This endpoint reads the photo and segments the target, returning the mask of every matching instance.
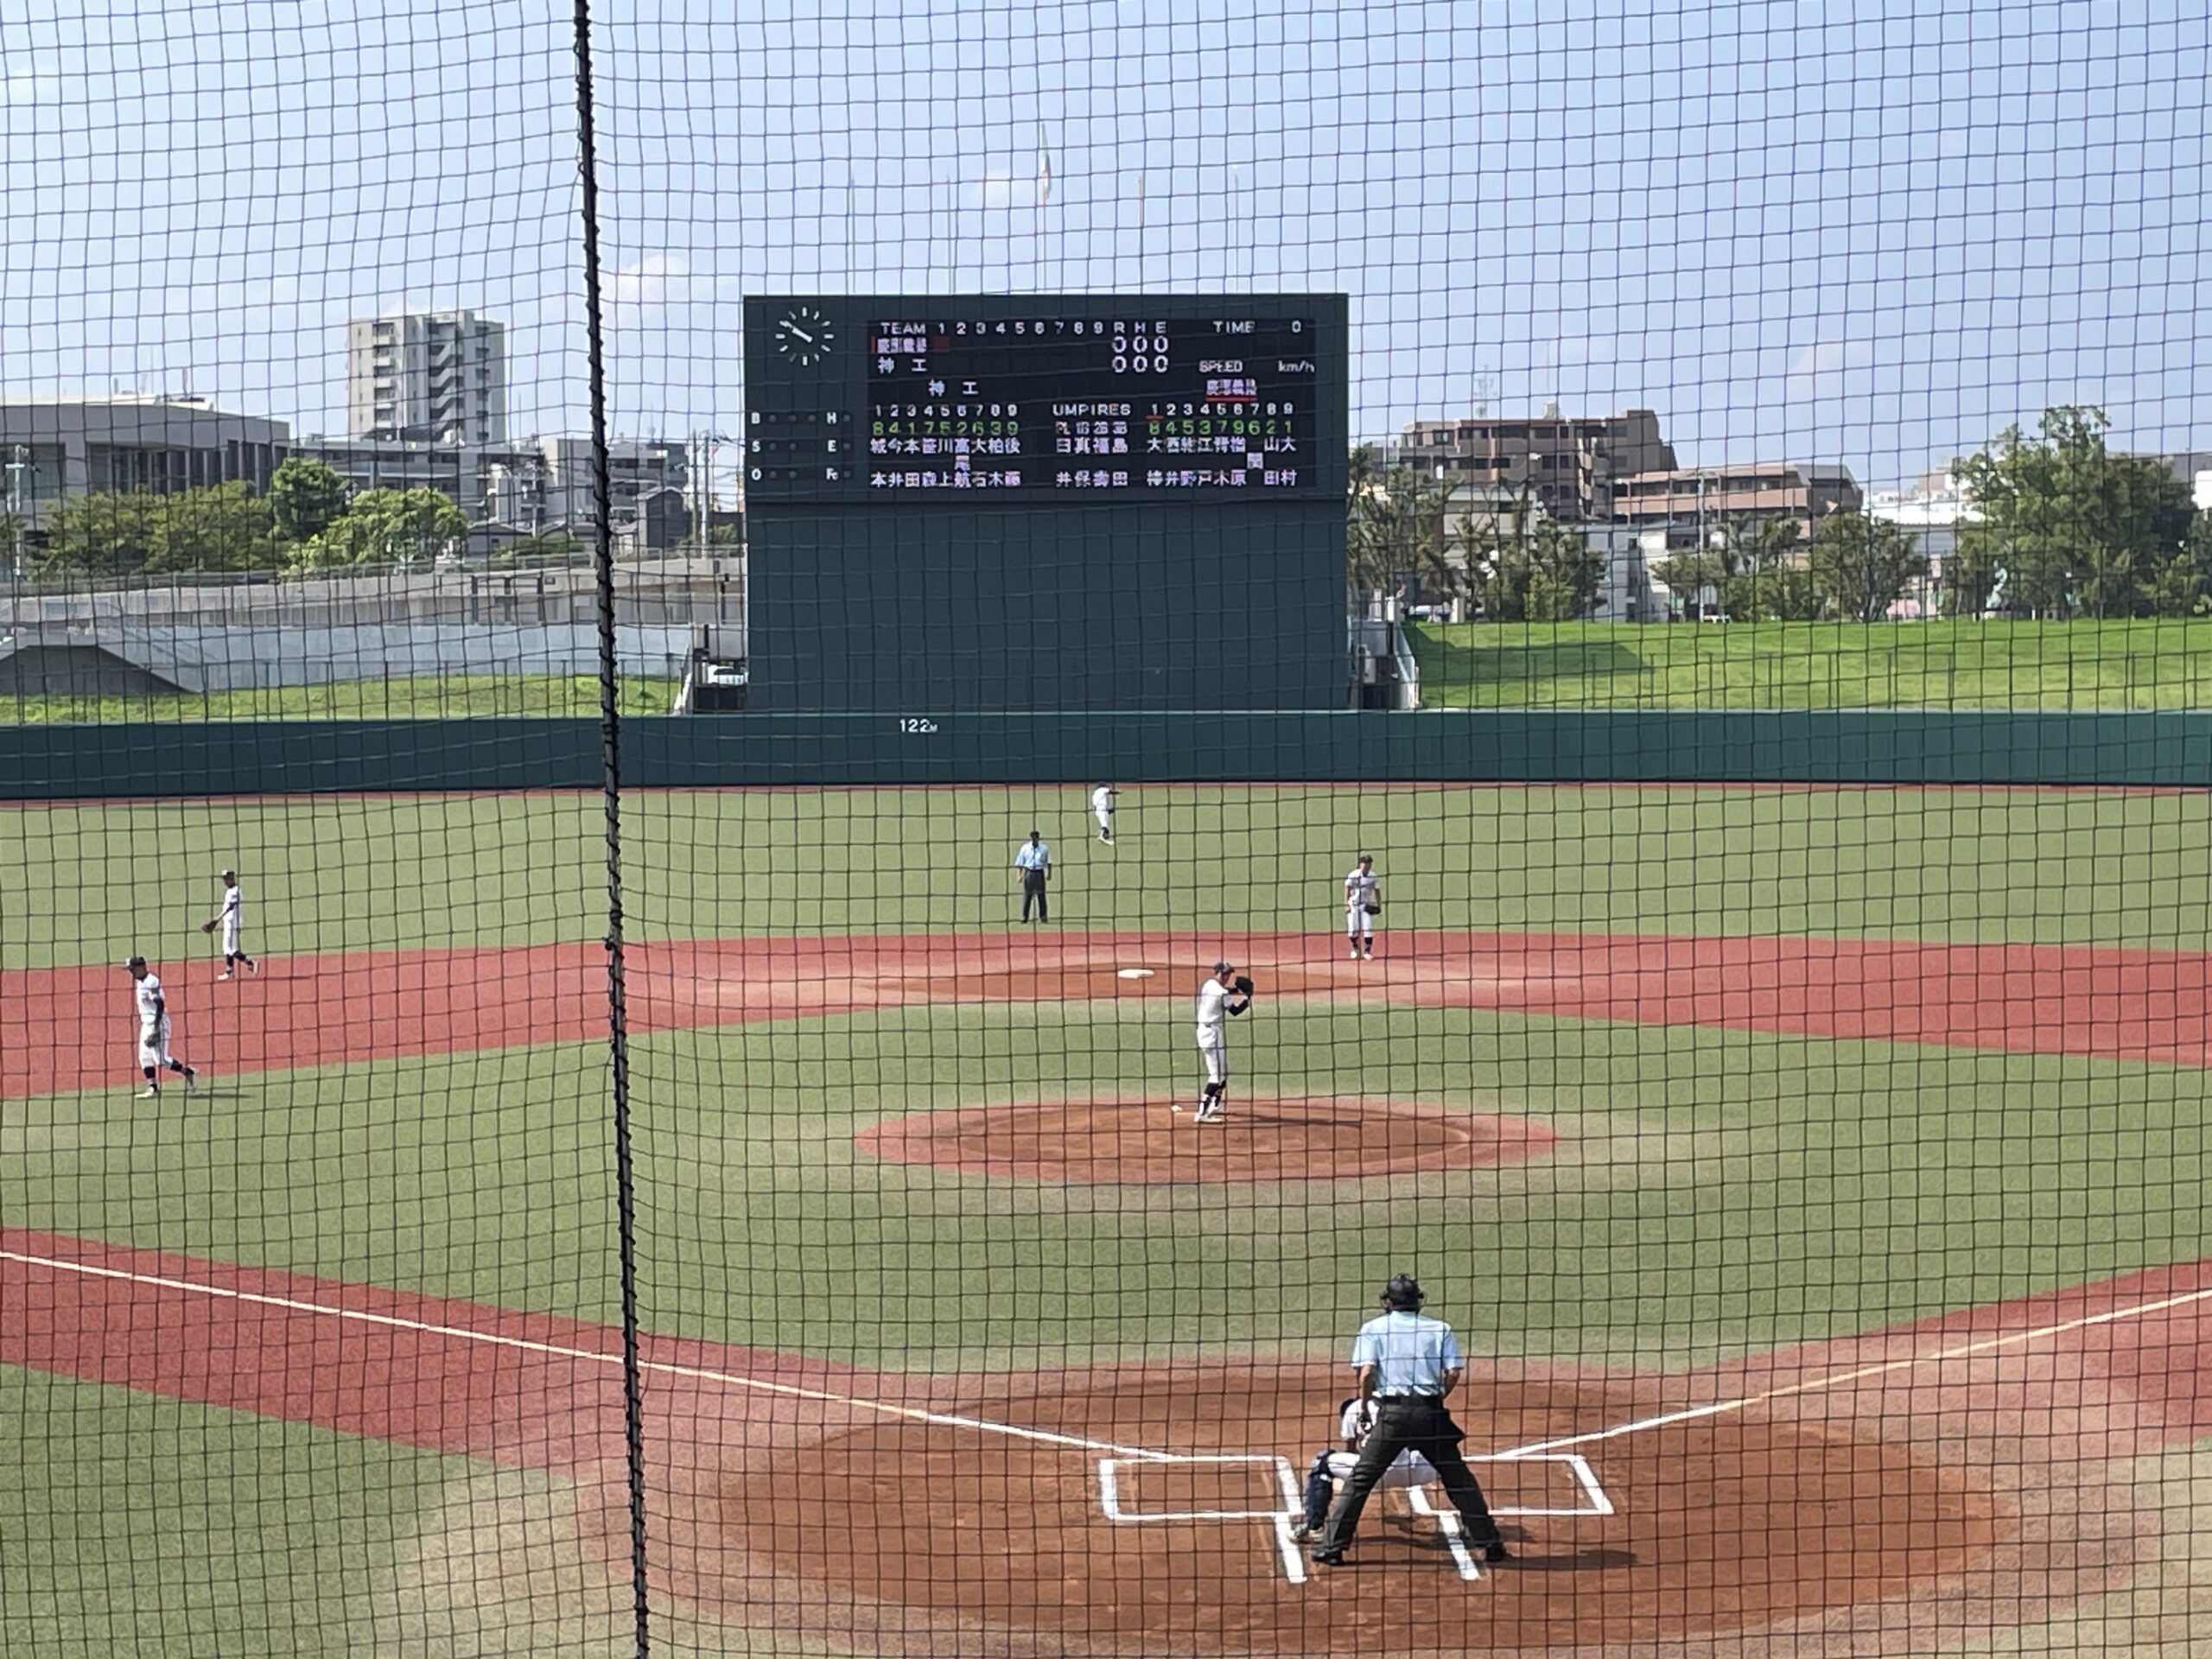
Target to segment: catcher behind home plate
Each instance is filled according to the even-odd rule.
[[[1304,1493],[1304,1518],[1294,1533],[1300,1541],[1320,1535],[1337,1483],[1348,1477],[1357,1463],[1358,1452],[1374,1423],[1375,1404],[1355,1397],[1342,1402],[1339,1421],[1340,1447],[1317,1452],[1311,1466]],[[1378,1483],[1378,1490],[1399,1490],[1427,1485],[1440,1479],[1437,1471],[1420,1452],[1408,1447],[1391,1463]]]

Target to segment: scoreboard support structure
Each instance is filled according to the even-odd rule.
[[[1343,296],[760,296],[745,305],[749,704],[769,712],[873,710],[899,717],[1023,709],[1331,708],[1345,702],[1344,534],[1347,447],[1347,302]]]

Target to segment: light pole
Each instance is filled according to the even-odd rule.
[[[7,493],[11,586],[18,594],[23,572],[24,526],[23,522],[23,480],[31,467],[29,447],[19,443],[13,446],[7,468],[9,479]]]
[[[696,451],[696,471],[692,488],[695,556],[708,557],[711,515],[715,501],[710,474],[714,453],[716,447],[734,442],[728,435],[715,430],[701,430],[690,434],[690,448]],[[687,465],[695,465],[692,454],[687,452]]]

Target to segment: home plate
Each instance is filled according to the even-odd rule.
[[[1128,980],[1136,980],[1154,976],[1154,970],[1146,968],[1127,968],[1117,970],[1117,977]]]

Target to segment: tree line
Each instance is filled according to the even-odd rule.
[[[1982,452],[1952,463],[1980,516],[1956,527],[1956,550],[1942,572],[1940,595],[1945,615],[2049,618],[2178,616],[2212,613],[2212,514],[2195,509],[2189,486],[2158,460],[2110,452],[2102,410],[2063,405],[2047,411],[2034,438],[2010,428]],[[1454,484],[1413,467],[1382,467],[1371,447],[1352,452],[1348,508],[1348,582],[1355,594],[1416,581],[1426,596],[1467,600],[1487,621],[1567,621],[1586,617],[1597,601],[1605,559],[1575,528],[1548,520],[1528,494],[1470,512]],[[1821,518],[1808,541],[1795,519],[1726,518],[1713,525],[1705,543],[1654,563],[1652,574],[1675,594],[1743,620],[1878,621],[1930,570],[1918,533],[1854,511]]]
[[[442,493],[429,487],[353,491],[345,479],[325,463],[295,455],[277,467],[265,492],[257,494],[241,480],[162,495],[143,492],[99,492],[59,500],[45,515],[43,546],[32,546],[32,569],[107,577],[174,573],[278,570],[297,575],[360,567],[401,567],[426,563],[463,545],[469,527],[463,511]]]

